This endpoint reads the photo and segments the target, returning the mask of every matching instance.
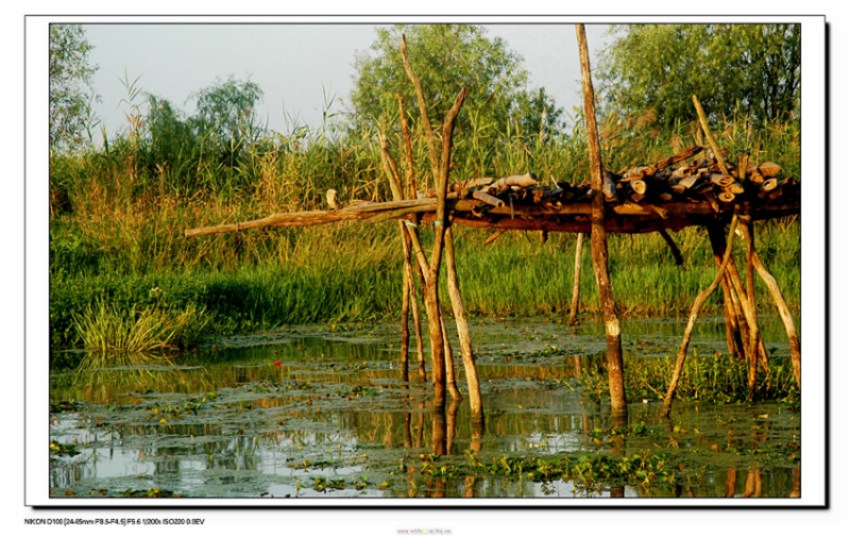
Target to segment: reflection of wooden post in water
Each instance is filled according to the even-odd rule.
[[[612,416],[619,420],[626,421],[628,411],[625,396],[621,340],[619,320],[608,270],[608,250],[603,192],[603,171],[595,115],[594,92],[591,77],[590,64],[584,24],[577,24],[576,29],[580,56],[586,129],[590,159],[591,188],[594,193],[591,212],[591,248],[594,271],[606,326],[608,377]]]
[[[758,469],[750,469],[748,474],[744,492],[741,496],[745,498],[752,497],[758,498],[762,496],[762,484],[761,471]]]
[[[792,490],[789,494],[789,498],[800,498],[801,494],[801,471],[800,466],[796,466],[793,471],[793,486]]]
[[[726,492],[725,497],[730,498],[734,497],[736,492],[737,486],[737,471],[734,467],[727,470],[726,477]]]
[[[420,402],[418,416],[418,427],[415,447],[422,448],[424,444],[425,418],[425,402],[424,400]]]
[[[408,408],[403,414],[403,423],[404,445],[405,448],[412,448],[411,413],[409,406]]]
[[[456,420],[458,409],[460,405],[460,401],[455,399],[449,402],[446,411],[446,454],[451,454],[456,431]]]
[[[575,355],[573,358],[573,362],[574,374],[575,378],[579,378],[582,373],[582,368],[581,359],[580,355]]]
[[[432,431],[431,452],[435,455],[446,455],[446,451],[447,431],[446,427],[447,423],[445,411],[447,407],[437,407],[435,406],[432,411]]]
[[[426,486],[429,491],[429,496],[433,498],[441,498],[445,497],[447,488],[447,484],[445,479],[439,478],[426,481]]]
[[[393,414],[388,412],[385,416],[385,424],[386,428],[383,440],[385,448],[390,449],[393,447],[393,441],[392,437],[393,429]]]
[[[482,441],[484,433],[484,423],[480,420],[475,420],[473,417],[471,425],[471,429],[470,450],[473,455],[477,455],[481,452],[482,446]],[[469,475],[464,480],[464,497],[470,498],[475,497],[475,489],[477,482],[477,477],[474,475]]]

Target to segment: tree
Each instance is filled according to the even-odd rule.
[[[562,112],[542,88],[531,92],[526,89],[528,75],[521,65],[521,58],[507,47],[501,37],[489,38],[484,27],[471,25],[434,24],[430,25],[399,25],[389,28],[379,28],[370,52],[358,54],[355,63],[356,73],[351,98],[353,109],[352,124],[357,132],[374,132],[375,128],[393,129],[398,115],[397,93],[402,94],[407,113],[415,118],[419,113],[414,90],[404,70],[400,50],[402,33],[408,41],[410,65],[421,80],[432,124],[439,125],[461,88],[468,87],[469,93],[458,120],[458,132],[475,132],[478,137],[509,135],[533,137],[556,130]]]
[[[93,46],[87,41],[83,27],[79,25],[51,24],[49,30],[49,140],[51,150],[64,150],[76,148],[91,140],[91,129],[96,121],[90,104],[98,98],[91,88],[91,78],[98,68],[89,64],[89,54]]]
[[[255,106],[262,98],[263,92],[259,85],[250,81],[240,81],[229,78],[226,82],[219,81],[195,94],[197,111],[193,118],[205,151],[214,149],[220,152],[221,162],[232,166],[238,159],[243,148],[256,141],[262,131],[257,122],[254,110]]]
[[[800,24],[662,24],[619,26],[613,32],[619,37],[604,57],[600,77],[607,105],[615,111],[630,116],[655,116],[654,123],[658,126],[669,126],[682,119],[695,117],[690,95],[696,94],[707,111],[714,117],[742,114],[754,122],[798,118],[800,90]]]

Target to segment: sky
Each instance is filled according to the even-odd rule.
[[[186,114],[194,112],[194,93],[228,78],[254,81],[265,94],[256,111],[260,121],[267,123],[269,129],[286,134],[299,125],[320,126],[325,102],[332,102],[331,112],[344,112],[353,83],[355,57],[358,52],[367,52],[376,37],[375,26],[368,24],[113,24],[84,24],[88,41],[93,45],[89,63],[98,67],[91,85],[101,100],[95,106],[95,112],[110,136],[127,127],[128,85],[134,83],[142,91],[168,100]],[[519,54],[529,74],[529,89],[543,87],[567,113],[580,104],[581,87],[577,44],[574,26],[570,24],[499,24],[486,26],[489,36],[503,38],[510,49]],[[599,52],[608,41],[608,25],[587,25],[587,31],[592,65],[597,66]]]

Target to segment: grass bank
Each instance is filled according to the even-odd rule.
[[[194,336],[177,342],[192,345],[202,335],[222,335],[260,330],[295,323],[358,321],[394,317],[400,311],[401,267],[400,241],[394,224],[369,227],[347,225],[310,229],[195,239],[187,249],[198,250],[196,263],[188,267],[166,267],[153,271],[119,267],[120,255],[94,256],[88,271],[57,271],[51,279],[51,334],[54,347],[79,347],[85,334],[74,318],[93,304],[105,302],[123,311],[157,309],[168,312],[193,312],[185,330]],[[519,232],[504,234],[493,246],[481,246],[488,233],[469,229],[457,230],[458,267],[465,303],[471,314],[497,316],[566,315],[571,297],[575,235],[553,235],[542,245],[539,234]],[[611,236],[610,264],[618,305],[625,316],[675,316],[687,312],[698,292],[708,286],[715,274],[705,235],[698,229],[685,229],[674,236],[688,259],[683,267],[676,266],[662,238],[656,235]],[[799,225],[797,219],[758,224],[759,252],[777,277],[793,308],[799,308],[800,272]],[[589,249],[584,252],[581,285],[582,311],[591,316],[598,309]],[[766,288],[757,281],[761,302],[770,305]],[[717,307],[721,296],[718,292],[707,307]],[[219,263],[200,262],[204,255],[219,259]]]

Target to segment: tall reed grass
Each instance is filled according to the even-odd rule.
[[[50,289],[51,342],[54,348],[107,345],[85,334],[119,333],[130,320],[118,312],[139,308],[177,317],[194,307],[186,326],[209,335],[255,330],[291,323],[388,318],[398,314],[401,282],[401,245],[395,224],[333,225],[319,228],[262,230],[190,239],[182,238],[186,228],[262,217],[274,212],[322,208],[325,190],[335,188],[342,205],[354,199],[388,200],[389,193],[380,169],[376,139],[368,134],[296,129],[292,134],[262,137],[246,148],[236,162],[213,162],[187,147],[154,145],[151,133],[142,133],[132,142],[122,138],[84,154],[59,154],[51,156]],[[566,309],[572,284],[574,236],[555,234],[543,245],[537,233],[509,232],[488,248],[480,246],[488,232],[461,228],[457,234],[460,278],[467,310],[480,315],[558,314]],[[702,230],[688,228],[675,235],[686,257],[685,268],[676,267],[662,239],[658,235],[611,236],[611,269],[618,306],[628,315],[676,315],[687,310],[695,294],[712,280],[714,268]],[[586,147],[581,129],[533,138],[493,125],[471,122],[473,132],[458,132],[453,177],[459,178],[533,171],[544,181],[583,181],[587,175]],[[607,168],[616,170],[661,159],[702,139],[695,124],[683,123],[668,132],[642,132],[638,119],[611,116],[602,121],[600,135]],[[773,124],[756,131],[743,120],[732,118],[717,129],[718,140],[733,153],[750,152],[753,160],[779,162],[787,175],[799,176],[799,130],[792,124]],[[800,304],[800,231],[798,218],[757,224],[758,251],[780,282],[793,306]],[[593,313],[597,304],[589,256],[585,255],[581,292],[585,311]],[[419,171],[428,170],[426,147],[417,141],[414,148]],[[420,189],[429,183],[427,173],[416,174]],[[162,290],[161,296],[151,296],[154,287]]]
[[[192,305],[181,311],[173,311],[158,307],[147,307],[126,309],[101,301],[96,304],[87,306],[81,314],[72,314],[75,330],[80,336],[85,350],[106,354],[111,353],[127,354],[160,352],[176,349],[179,343],[191,342],[193,333],[204,327],[203,311]]]

